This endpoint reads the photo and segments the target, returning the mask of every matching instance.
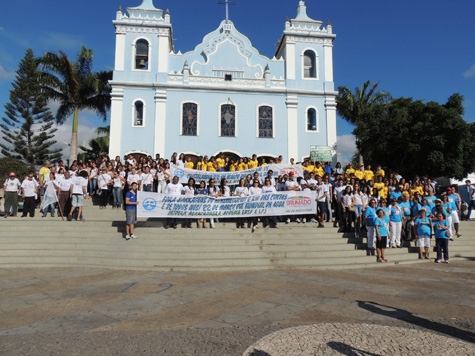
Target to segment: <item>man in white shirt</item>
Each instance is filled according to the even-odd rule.
[[[127,183],[129,188],[133,182],[138,184],[138,190],[140,190],[141,184],[141,178],[139,174],[137,174],[137,172],[135,168],[132,168],[127,177]]]
[[[58,185],[60,190],[59,203],[60,213],[63,215],[67,214],[71,209],[72,206],[71,203],[70,189],[72,184],[72,179],[70,175],[69,171],[65,171],[64,179],[58,181]]]
[[[9,176],[9,177],[4,183],[4,197],[5,201],[4,204],[5,219],[9,216],[17,216],[18,204],[18,195],[21,194],[21,183],[13,171]],[[10,213],[11,209],[13,211]]]
[[[182,191],[184,190],[183,184],[179,183],[179,178],[176,176],[174,176],[172,182],[167,185],[165,192],[165,194],[173,196],[178,196],[182,195]],[[167,218],[167,220],[165,228],[167,229],[172,226],[175,230],[177,227],[177,219],[173,218]]]
[[[84,201],[84,197],[87,193],[87,184],[88,182],[86,178],[88,173],[84,171],[79,173],[76,177],[73,178],[72,183],[70,189],[70,196],[72,200],[72,208],[68,216],[68,221],[72,220],[75,209],[78,208],[77,217],[77,221],[83,220],[81,217]]]
[[[39,189],[39,183],[35,180],[33,171],[30,171],[28,177],[23,181],[21,186],[22,190],[22,197],[24,201],[23,206],[23,213],[21,217],[26,217],[29,213],[31,218],[33,218],[35,214],[36,197]]]

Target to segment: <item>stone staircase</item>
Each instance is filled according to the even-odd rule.
[[[417,260],[417,250],[414,246],[387,250],[387,257],[390,262],[385,264],[376,263],[376,257],[370,255],[366,248],[366,238],[357,236],[353,233],[341,234],[329,224],[323,229],[318,229],[316,224],[279,224],[277,229],[260,228],[253,234],[250,229],[237,229],[233,222],[221,222],[216,224],[216,229],[198,229],[194,223],[193,229],[164,229],[162,219],[140,219],[135,231],[139,239],[126,241],[124,215],[123,210],[100,209],[88,201],[85,208],[85,222],[69,222],[57,217],[42,218],[38,212],[35,218],[9,218],[0,220],[0,267],[90,267],[135,270],[180,271],[245,270],[260,269],[329,269],[371,267],[404,263],[429,263]],[[461,223],[462,237],[449,244],[450,259],[475,259],[475,221]],[[431,252],[431,258],[435,257],[435,252]]]

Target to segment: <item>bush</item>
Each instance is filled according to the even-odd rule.
[[[10,173],[13,172],[15,173],[20,182],[27,176],[30,170],[30,167],[22,162],[13,158],[4,157],[0,159],[0,182],[3,188],[4,181],[8,178]]]

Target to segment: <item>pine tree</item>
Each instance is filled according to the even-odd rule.
[[[26,163],[31,167],[42,164],[47,160],[53,160],[61,158],[62,154],[60,149],[50,149],[56,142],[53,135],[57,130],[54,126],[54,118],[47,105],[47,99],[41,89],[41,76],[38,68],[38,64],[31,49],[28,49],[18,68],[15,79],[12,84],[13,88],[10,92],[10,102],[5,105],[5,114],[0,125],[5,143],[0,144],[1,152],[4,156],[18,159]]]

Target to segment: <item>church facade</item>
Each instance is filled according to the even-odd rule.
[[[116,45],[114,74],[111,82],[112,93],[110,144],[110,156],[138,153],[168,157],[174,152],[196,155],[214,155],[220,152],[228,152],[240,156],[283,156],[284,163],[293,158],[297,161],[309,156],[310,145],[336,146],[336,94],[333,78],[333,40],[332,25],[322,26],[322,22],[308,17],[304,1],[298,2],[296,18],[285,21],[285,28],[272,59],[260,54],[247,37],[239,32],[230,20],[224,20],[216,30],[206,35],[193,51],[184,53],[176,52],[173,43],[171,16],[168,12],[155,8],[152,0],[144,0],[141,6],[127,9],[125,14],[120,8],[113,23],[116,29]]]

